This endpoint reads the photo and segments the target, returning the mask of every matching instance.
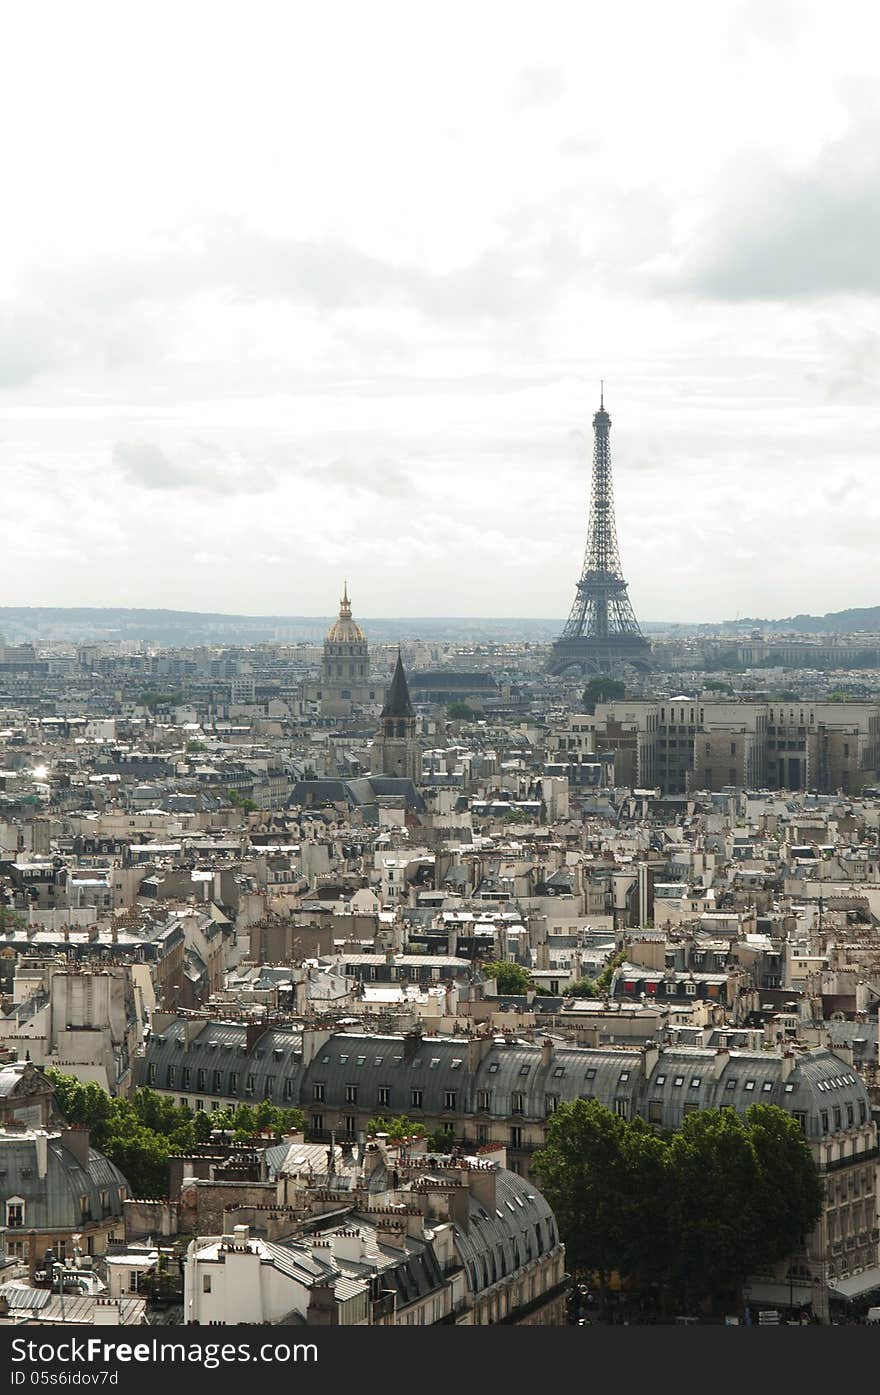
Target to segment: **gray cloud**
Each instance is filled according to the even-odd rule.
[[[359,493],[385,497],[395,500],[415,499],[419,491],[416,484],[396,462],[382,459],[359,463],[345,456],[330,461],[314,470],[313,475],[323,485],[330,484],[352,490]]]
[[[250,466],[230,461],[219,451],[202,442],[192,441],[187,461],[174,460],[156,444],[140,439],[116,442],[112,451],[113,464],[128,481],[148,490],[165,493],[182,491],[212,495],[234,495],[262,493],[274,488],[276,483],[274,474],[262,466]]]
[[[723,301],[777,300],[849,293],[880,293],[880,124],[875,122],[862,126],[826,150],[810,172],[797,177],[755,166],[751,188],[747,168],[736,172],[733,191],[716,214],[705,244],[684,274],[680,288]]]
[[[57,300],[117,314],[122,307],[141,308],[150,302],[190,297],[201,292],[217,292],[234,301],[283,300],[325,311],[377,306],[413,308],[436,320],[511,320],[524,312],[544,311],[556,292],[585,266],[578,242],[560,234],[522,236],[447,272],[436,272],[414,264],[378,258],[348,243],[273,238],[228,218],[200,231],[197,237],[191,228],[166,241],[152,254],[55,272],[52,289]]]

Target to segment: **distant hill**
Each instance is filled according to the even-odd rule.
[[[230,644],[321,642],[335,616],[252,616],[167,610],[104,608],[0,607],[0,633],[8,643],[146,642],[167,647]],[[378,643],[406,640],[481,642],[550,642],[560,633],[564,623],[561,619],[476,618],[462,617],[391,618],[358,618],[368,638]]]
[[[853,608],[818,616],[803,614],[776,620],[754,619],[748,618],[725,622],[724,628],[740,630],[752,628],[785,632],[820,633],[849,633],[864,631],[875,633],[880,631],[880,606]]]

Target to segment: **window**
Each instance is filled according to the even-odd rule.
[[[514,1093],[511,1097],[511,1112],[514,1114],[524,1114],[525,1095],[521,1093]]]
[[[410,1104],[412,1108],[422,1108],[423,1100],[423,1091],[420,1089],[412,1089],[410,1092]]]
[[[821,1125],[823,1134],[827,1134],[829,1130],[828,1126],[829,1122],[829,1118],[828,1111],[826,1110],[821,1112]]]
[[[744,1087],[745,1091],[754,1091],[756,1083],[755,1080],[746,1080]]]
[[[202,1289],[203,1293],[211,1293],[212,1289],[212,1276],[206,1272],[203,1276]]]
[[[522,1146],[522,1129],[516,1125],[510,1128],[510,1146],[517,1149]]]
[[[150,1063],[148,1070],[148,1080],[150,1084],[155,1084],[157,1077],[157,1067],[155,1063]]]
[[[673,1087],[678,1088],[683,1087],[684,1083],[684,1076],[676,1076],[673,1080]]]
[[[191,1068],[185,1066],[182,1070],[182,1088],[188,1090],[191,1085]]]
[[[629,1100],[619,1097],[614,1100],[614,1111],[616,1115],[624,1119],[628,1119],[629,1109]]]
[[[666,1080],[666,1074],[661,1074],[656,1077],[655,1082],[657,1086],[661,1086],[665,1084]]]
[[[264,1098],[269,1099],[274,1094],[275,1086],[275,1078],[273,1075],[269,1075],[265,1078],[264,1087]]]
[[[699,1088],[701,1084],[701,1077],[693,1077],[690,1082],[690,1088]]]
[[[207,1071],[204,1067],[197,1070],[197,1088],[203,1091],[206,1087],[207,1079]]]
[[[381,1105],[390,1105],[390,1087],[384,1086],[379,1086],[377,1092],[377,1102]]]
[[[592,1067],[587,1069],[585,1076],[585,1080],[591,1080],[595,1079],[598,1070],[594,1067]]]
[[[834,1107],[834,1124],[835,1130],[839,1130],[842,1126],[842,1122],[841,1107]]]
[[[489,1140],[488,1135],[488,1125],[482,1124],[477,1126],[476,1135],[478,1145],[486,1144]]]
[[[25,1203],[23,1198],[15,1197],[10,1197],[6,1203],[6,1226],[9,1228],[20,1228],[24,1226]]]
[[[323,1132],[323,1114],[313,1114],[311,1117],[311,1128],[314,1133],[319,1134]]]
[[[356,1116],[344,1116],[344,1127],[345,1133],[349,1136],[354,1136],[356,1132]]]
[[[805,1111],[792,1111],[792,1116],[798,1124],[803,1134],[806,1134],[807,1130],[807,1115]]]
[[[246,1079],[246,1085],[245,1089],[246,1093],[253,1093],[255,1090],[256,1082],[255,1073],[248,1073]]]
[[[347,1103],[356,1103],[357,1101],[358,1087],[353,1084],[346,1084],[345,1091],[345,1099]]]
[[[531,1068],[529,1064],[525,1064],[520,1067],[519,1074],[520,1076],[524,1076],[528,1075]]]
[[[852,1104],[847,1104],[847,1126],[852,1127],[854,1123],[854,1110]]]
[[[176,1080],[176,1067],[170,1064],[166,1069],[166,1088],[174,1088]]]
[[[496,1073],[499,1069],[499,1063],[493,1061],[488,1067],[488,1073]]]
[[[619,1083],[625,1083],[629,1080],[630,1076],[630,1071],[625,1071],[620,1074],[619,1079]]]
[[[230,1072],[230,1093],[234,1095],[238,1091],[239,1085],[239,1072]]]
[[[794,1090],[794,1084],[788,1081],[785,1085],[785,1093],[792,1093]]]
[[[662,1123],[663,1115],[663,1104],[662,1100],[650,1100],[648,1108],[648,1118],[649,1122],[658,1124]]]
[[[557,1066],[553,1071],[553,1076],[559,1078],[565,1075],[565,1066]]]
[[[545,1096],[545,1105],[546,1113],[549,1114],[555,1113],[559,1104],[559,1095],[548,1095]]]
[[[313,1100],[317,1102],[323,1102],[325,1098],[325,1083],[321,1082],[316,1082],[313,1086]]]
[[[687,980],[684,985],[685,994],[689,996],[696,996],[697,987],[696,983]]]
[[[737,1083],[737,1079],[734,1077],[732,1077],[727,1080],[725,1088],[728,1090],[732,1090],[736,1088]]]
[[[444,1095],[444,1110],[453,1111],[456,1109],[456,1092],[452,1091],[446,1091]]]
[[[769,1080],[763,1082],[762,1087],[762,1092],[770,1092],[773,1087],[773,1082]]]
[[[491,1107],[491,1095],[489,1091],[479,1091],[477,1094],[477,1108],[478,1112],[488,1112]]]

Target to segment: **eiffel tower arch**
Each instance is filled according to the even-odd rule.
[[[593,417],[594,443],[589,523],[584,563],[569,618],[561,636],[554,642],[546,667],[547,673],[556,674],[579,670],[583,674],[607,673],[623,663],[647,670],[650,664],[650,643],[642,633],[634,614],[621,568],[614,509],[610,449],[611,417],[605,409],[603,386],[599,409]]]

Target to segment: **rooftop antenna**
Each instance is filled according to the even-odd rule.
[[[604,410],[604,380],[600,380],[600,410]]]

